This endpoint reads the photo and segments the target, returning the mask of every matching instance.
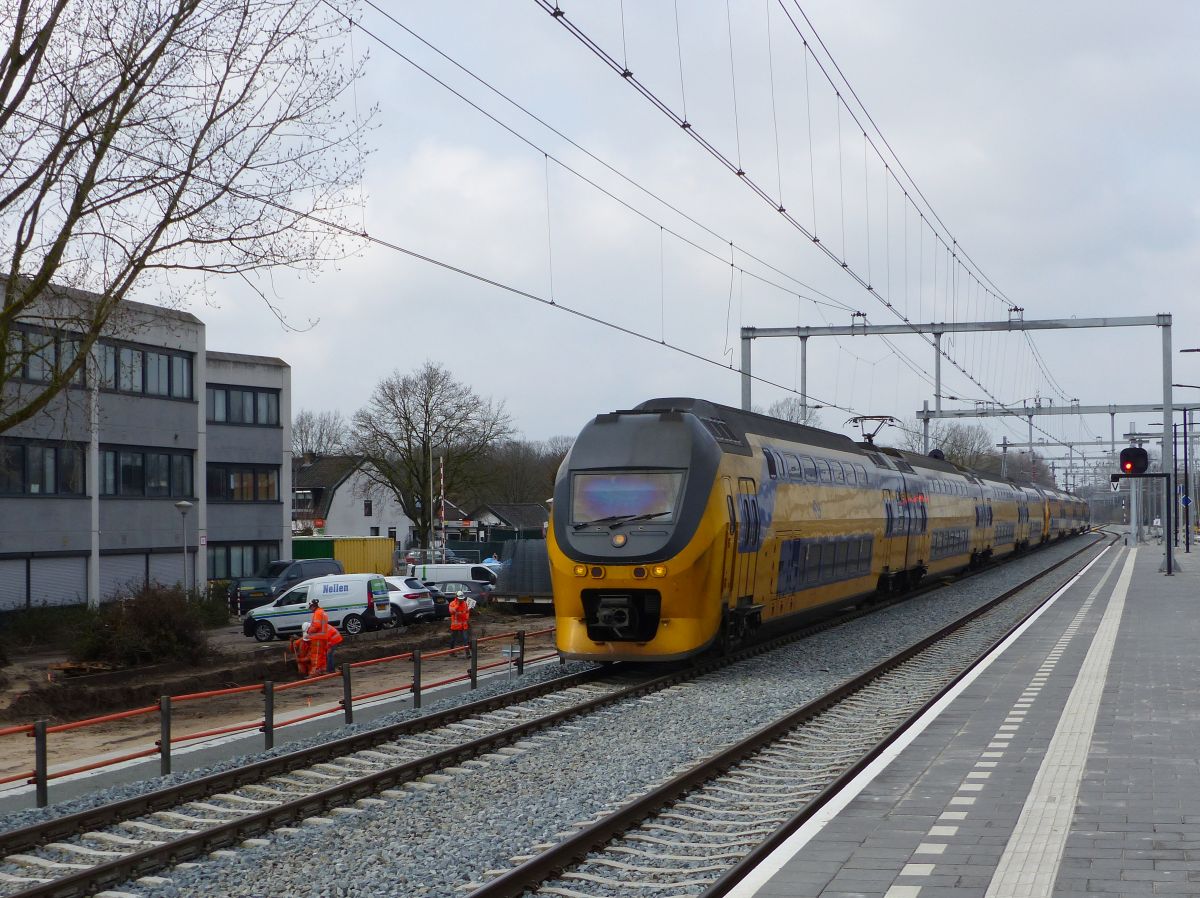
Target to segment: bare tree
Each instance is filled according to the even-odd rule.
[[[345,59],[347,17],[319,0],[0,0],[8,24],[0,38],[0,239],[3,243],[3,307],[0,311],[0,433],[34,415],[78,376],[93,344],[124,299],[149,279],[165,285],[169,271],[249,276],[274,267],[310,264],[345,254],[338,227],[362,167],[361,122],[343,114],[338,101],[361,72],[361,63]],[[88,302],[63,302],[73,290],[87,291]],[[20,390],[2,389],[12,379],[34,383]]]
[[[488,481],[480,488],[479,501],[511,503],[543,503],[552,494],[555,477],[562,462],[573,443],[573,438],[558,436],[544,441],[535,441],[516,439],[502,442],[491,451],[486,465],[489,472]]]
[[[806,404],[802,402],[799,396],[788,396],[772,402],[765,413],[769,416],[813,427],[821,427],[821,417],[811,404]]]
[[[308,410],[300,410],[294,417],[292,429],[292,454],[297,457],[310,456],[326,456],[342,453],[347,442],[348,424],[340,411],[313,412]]]
[[[987,473],[1000,473],[1000,454],[994,447],[994,437],[984,425],[936,420],[930,424],[930,446],[941,450],[947,460],[963,467]],[[897,439],[899,447],[914,452],[922,452],[924,444],[922,422],[913,419],[905,423]]]
[[[422,535],[428,534],[437,509],[429,507],[431,494],[437,503],[439,468],[444,467],[446,495],[460,496],[474,492],[485,479],[484,463],[493,447],[512,433],[511,421],[502,404],[481,397],[439,365],[429,362],[412,375],[396,372],[378,384],[366,406],[353,415],[350,451],[364,458],[363,473],[376,486],[391,493]]]

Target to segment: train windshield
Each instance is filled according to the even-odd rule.
[[[659,522],[668,523],[672,521],[683,479],[683,471],[626,471],[598,473],[575,473],[572,482],[572,523],[576,525],[637,517],[650,517]]]

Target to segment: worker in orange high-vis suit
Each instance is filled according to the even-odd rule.
[[[309,625],[305,624],[302,629],[302,636],[292,640],[290,646],[296,659],[299,674],[303,677],[311,676],[312,671],[311,667],[313,654],[313,644],[308,635]]]
[[[307,634],[312,644],[310,659],[310,676],[318,674],[325,671],[327,664],[328,641],[327,637],[328,621],[328,615],[320,606],[319,600],[315,597],[309,599],[309,608],[311,616]]]
[[[451,640],[450,638],[450,648],[453,649],[461,645],[466,648],[468,644],[469,634],[471,605],[461,591],[449,604]]]

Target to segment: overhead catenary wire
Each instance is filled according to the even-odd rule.
[[[744,267],[738,267],[738,271],[783,292],[791,292],[818,307],[822,305],[852,312],[855,308],[815,288],[721,235],[644,186],[583,146],[472,71],[370,0],[366,0],[366,4],[452,65],[621,179],[707,233],[733,246],[740,254],[773,272],[798,284],[800,289],[795,291]],[[663,230],[712,258],[725,264],[721,257],[677,231],[664,225],[625,201],[529,139],[475,103],[359,22],[347,16],[348,22],[374,39],[387,49],[511,134],[587,184],[659,228]],[[893,344],[888,344],[892,350],[904,359],[905,366],[915,372],[922,371],[922,367]],[[811,112],[809,112],[810,162],[810,177],[814,177],[811,150]],[[811,293],[824,298],[828,303],[815,298]],[[928,381],[932,382],[931,376],[923,374]]]
[[[686,134],[700,145],[758,196],[773,207],[790,224],[808,237],[813,244],[838,264],[875,299],[900,317],[898,310],[856,271],[826,246],[747,173],[738,162],[731,159],[712,143],[691,123],[686,121],[665,101],[634,75],[627,73],[611,55],[567,16],[564,10],[546,0],[533,0],[551,15],[598,58],[615,71],[633,88],[656,108],[683,129]],[[992,392],[962,366],[960,362],[943,349],[939,351],[959,372],[995,401],[999,402]],[[933,345],[933,341],[914,328],[927,344]],[[931,231],[940,243],[946,244],[931,226]],[[843,104],[839,103],[837,107],[840,113]]]

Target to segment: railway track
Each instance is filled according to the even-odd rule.
[[[83,895],[143,877],[146,886],[161,882],[151,875],[166,866],[230,848],[301,821],[321,820],[323,815],[351,814],[367,804],[401,799],[405,788],[419,788],[462,766],[500,764],[538,745],[524,742],[542,730],[628,699],[666,690],[694,677],[900,601],[889,599],[721,658],[710,658],[662,676],[593,670],[560,678],[392,726],[344,738],[79,813],[68,815],[0,835],[0,895],[18,898]],[[1078,552],[1042,572],[1041,576],[1075,556]]]
[[[720,897],[878,755],[970,669],[1037,609],[1028,612],[997,639],[989,639],[982,651],[973,630],[988,613],[1047,574],[1089,549],[1089,545],[823,696],[773,722],[739,742],[597,818],[583,822],[556,844],[539,846],[542,852],[513,860],[522,863],[477,886],[469,898],[514,898],[527,893],[565,898],[623,895]]]

